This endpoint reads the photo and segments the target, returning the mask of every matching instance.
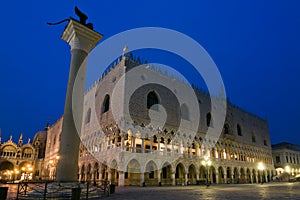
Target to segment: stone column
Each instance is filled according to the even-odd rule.
[[[81,181],[82,177],[82,175],[80,171],[79,173],[79,181]]]
[[[119,171],[119,179],[118,183],[119,181],[119,186],[124,186],[124,178],[125,180],[124,172],[123,171]]]
[[[189,156],[191,159],[193,154],[192,153],[192,146],[190,146],[189,149]]]
[[[95,180],[95,176],[93,175],[95,175],[95,171],[93,169],[91,172],[91,181],[94,181]]]
[[[196,170],[196,179],[198,182],[199,178],[199,172],[200,174],[199,170]]]
[[[88,175],[87,171],[85,171],[84,174],[84,181],[87,181]]]
[[[159,155],[160,153],[160,143],[161,137],[158,137],[158,144],[157,151]]]
[[[161,170],[158,170],[157,173],[157,175],[158,185],[161,181]]]
[[[171,145],[172,151],[171,156],[174,156],[175,152],[174,151],[174,142],[173,140]]]
[[[196,156],[199,157],[200,157],[200,146],[201,145],[197,144],[196,151]]]
[[[121,150],[124,151],[124,134],[122,134],[121,137]]]
[[[99,181],[101,182],[103,177],[102,176],[102,167],[100,166],[98,170],[99,176]]]
[[[151,136],[150,141],[150,152],[151,154],[153,150],[152,149],[152,145],[153,147],[152,142],[153,144],[153,138]]]
[[[188,173],[185,173],[185,181],[184,185],[187,185],[188,181]]]
[[[167,141],[165,139],[164,143],[164,147],[165,147],[164,151],[164,155],[167,156]]]
[[[112,177],[111,169],[107,167],[107,171],[108,175],[107,179],[109,183],[111,183]]]
[[[171,172],[172,185],[175,186],[176,185],[175,172]]]
[[[62,130],[60,147],[59,152],[61,158],[58,163],[56,181],[67,182],[77,181],[79,144],[80,144],[79,130],[81,131],[83,108],[86,66],[85,60],[89,53],[99,41],[102,37],[102,35],[74,20],[70,19],[70,20],[62,35],[62,39],[66,41],[71,47],[71,60],[69,76],[64,110]],[[76,98],[76,102],[72,101]]]
[[[144,145],[145,141],[144,143],[145,139],[146,138],[142,138],[142,145],[141,143],[142,149],[142,153],[145,153],[145,143]]]
[[[132,136],[132,153],[136,152],[135,151],[135,137]]]

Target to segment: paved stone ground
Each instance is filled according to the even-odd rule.
[[[269,183],[267,184],[253,184],[225,185],[213,185],[207,188],[204,186],[187,186],[165,187],[147,187],[143,188],[139,187],[132,187],[116,188],[116,193],[112,195],[106,199],[113,200],[161,200],[159,199],[168,200],[235,200],[251,200],[256,199],[263,200],[268,199],[281,200],[285,199],[290,200],[295,200],[300,199],[300,183]]]
[[[262,200],[270,199],[275,200],[300,200],[300,183],[268,183],[263,185],[259,184],[232,184],[212,185],[207,188],[203,185],[197,186],[187,186],[165,187],[124,187],[116,188],[116,193],[107,198],[102,198],[109,200],[161,200],[159,199],[168,200],[251,200],[255,199]],[[9,199],[15,199],[16,195],[17,185],[13,185],[0,185],[3,186],[9,186]]]

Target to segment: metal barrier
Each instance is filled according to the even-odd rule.
[[[91,183],[92,182],[72,182],[68,183],[50,182],[21,182],[18,184],[17,195],[17,200],[34,199],[61,199],[59,200],[68,199],[93,199],[111,195],[110,194],[111,188],[112,185],[107,181],[95,182]]]

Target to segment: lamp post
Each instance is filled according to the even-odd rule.
[[[207,173],[206,178],[206,185],[208,188],[209,184],[209,178],[208,180],[209,174],[209,167],[210,167],[212,163],[207,156],[205,156],[203,162],[202,160],[202,165],[205,166],[206,170],[206,175]]]
[[[259,162],[258,165],[258,170],[262,171],[261,172],[261,184],[263,184],[263,171],[265,168],[263,163],[261,162]]]

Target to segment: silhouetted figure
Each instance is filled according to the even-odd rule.
[[[79,10],[77,6],[75,6],[75,14],[79,17],[79,21],[82,25],[86,26],[91,29],[93,30],[93,24],[91,23],[86,23],[86,22],[88,18],[89,17],[85,14],[80,10]],[[74,18],[70,17],[69,19],[65,19],[58,22],[53,23],[47,22],[48,25],[57,25],[67,21],[69,22],[71,18],[72,19]],[[77,19],[76,21],[78,21]]]
[[[75,6],[75,13],[79,18],[80,23],[84,25],[86,25],[86,21],[88,18],[88,16],[81,11],[79,10],[77,6]]]

